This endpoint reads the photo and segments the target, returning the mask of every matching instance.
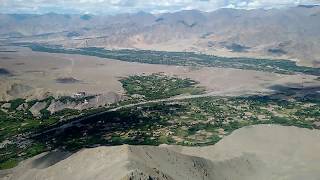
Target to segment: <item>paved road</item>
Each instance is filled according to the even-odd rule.
[[[179,96],[171,98],[163,99],[154,100],[141,102],[139,103],[131,104],[118,107],[108,110],[108,112],[112,112],[127,108],[136,107],[134,106],[144,105],[150,103],[167,102],[173,101],[176,100],[195,99],[193,98],[207,97],[214,96],[214,94],[212,93],[207,93],[209,94],[193,95]]]
[[[131,108],[137,106],[143,105],[151,103],[168,102],[176,100],[181,100],[199,98],[204,97],[208,97],[217,95],[222,92],[213,92],[215,93],[210,93],[198,95],[188,95],[178,96],[170,98],[154,100],[149,101],[145,101],[137,103],[121,106],[114,108],[101,112],[83,117],[76,118],[72,118],[75,120],[69,120],[67,121],[71,121],[66,123],[57,127],[52,128],[40,133],[36,134],[33,135],[33,137],[52,132],[57,131],[63,130],[70,127],[74,126],[82,121],[92,118],[106,114],[106,113],[118,111],[122,109]]]

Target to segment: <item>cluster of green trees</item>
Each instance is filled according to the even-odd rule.
[[[171,77],[160,74],[154,74],[150,75],[140,75],[142,76],[137,75],[128,77],[119,81],[122,83],[123,87],[126,91],[127,95],[131,96],[136,95],[140,95],[142,99],[148,100],[163,99],[171,97],[182,94],[200,94],[204,92],[204,88],[198,87],[196,86],[198,83],[190,79],[183,79],[175,77]]]

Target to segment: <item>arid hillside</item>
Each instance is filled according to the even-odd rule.
[[[163,180],[205,179],[226,180],[277,179],[281,178],[292,179],[305,179],[316,180],[320,175],[320,155],[318,154],[320,147],[317,142],[320,140],[320,133],[316,130],[311,130],[292,127],[287,127],[272,125],[261,125],[243,128],[234,132],[215,145],[206,147],[191,147],[171,146],[163,145],[159,147],[145,146],[128,146],[128,145],[108,147],[101,147],[90,149],[84,149],[72,155],[67,153],[55,151],[48,154],[43,154],[23,162],[15,169],[0,172],[0,179],[5,180],[20,180],[49,179],[53,180],[64,179],[76,180],[89,179],[120,180],[156,179]]]

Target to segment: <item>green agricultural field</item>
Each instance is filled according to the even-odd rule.
[[[74,126],[67,129],[62,133],[58,134],[54,131],[38,137],[38,141],[50,142],[51,146],[57,148],[63,148],[72,151],[85,147],[91,147],[97,145],[116,145],[125,144],[142,145],[177,144],[191,146],[198,146],[215,144],[222,138],[235,130],[245,126],[260,124],[280,124],[286,126],[294,126],[311,129],[318,128],[314,123],[319,121],[319,117],[320,103],[311,103],[298,100],[290,100],[274,99],[268,96],[251,96],[249,97],[210,97],[155,103],[151,103],[122,109],[114,112],[110,112],[87,119]],[[50,140],[55,139],[55,141]]]
[[[198,86],[198,83],[190,79],[183,79],[175,77],[171,77],[160,74],[154,74],[150,75],[145,75],[139,76],[139,75],[127,77],[119,81],[122,83],[123,87],[126,91],[127,95],[131,96],[137,96],[144,100],[148,100],[163,99],[183,94],[189,94],[194,95],[203,93],[205,90]]]
[[[43,144],[37,143],[29,143],[31,144],[22,145],[18,146],[17,144],[7,144],[4,148],[0,148],[0,170],[3,169],[7,169],[15,167],[18,163],[19,161],[32,157],[41,153],[49,149]]]

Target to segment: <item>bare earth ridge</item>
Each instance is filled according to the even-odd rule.
[[[93,179],[98,180],[118,180],[156,179],[163,180],[168,179],[183,180],[187,179],[198,180],[209,179],[222,180],[280,179],[278,178],[296,180],[301,179],[316,180],[320,175],[320,147],[319,143],[320,137],[320,132],[316,130],[312,130],[293,127],[286,127],[275,125],[257,125],[237,130],[213,146],[203,147],[187,147],[163,145],[159,147],[145,146],[128,146],[128,145],[108,147],[101,147],[90,149],[84,149],[72,155],[61,152],[55,152],[40,155],[19,164],[14,170],[0,171],[1,180],[34,180],[38,179],[47,180],[60,180],[58,179],[81,180]]]

